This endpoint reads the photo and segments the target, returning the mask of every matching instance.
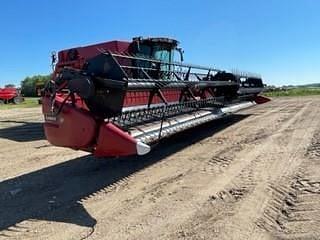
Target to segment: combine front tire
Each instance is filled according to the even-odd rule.
[[[15,104],[19,104],[23,102],[24,101],[23,97],[16,97],[13,99],[13,103]]]

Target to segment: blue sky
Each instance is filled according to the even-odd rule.
[[[135,36],[169,36],[179,40],[185,52],[185,62],[217,67],[225,69],[237,69],[260,73],[268,84],[300,84],[320,82],[320,0],[269,0],[265,1],[251,0],[226,0],[222,1],[208,0],[178,0],[138,1],[74,0],[11,0],[1,2],[0,27],[0,86],[9,83],[18,84],[24,77],[36,74],[46,74],[50,72],[50,51],[115,39],[128,40]]]

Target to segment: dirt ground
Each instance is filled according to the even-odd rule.
[[[40,108],[1,110],[0,115],[0,239],[133,239],[304,239],[320,239],[320,97],[304,97],[302,98],[280,98],[266,104],[242,111],[238,114],[223,120],[216,121],[178,135],[161,143],[149,154],[143,157],[136,157],[113,159],[97,159],[83,152],[50,146],[44,137],[41,125],[42,118]]]

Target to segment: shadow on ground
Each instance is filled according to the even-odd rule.
[[[45,138],[43,127],[43,124],[39,122],[27,122],[17,121],[7,120],[5,121],[0,121],[0,125],[2,123],[6,124],[7,123],[11,124],[10,123],[18,124],[20,125],[0,129],[0,138],[3,138],[18,142],[26,142],[40,140],[46,139]]]
[[[54,221],[76,224],[82,226],[92,227],[96,224],[96,220],[88,213],[81,203],[81,200],[87,199],[95,193],[104,189],[109,186],[116,185],[118,181],[123,180],[140,170],[162,160],[167,156],[176,152],[200,140],[208,137],[224,129],[229,126],[246,118],[249,115],[234,115],[227,118],[215,121],[185,132],[179,134],[157,145],[149,155],[114,159],[97,159],[90,155],[70,160],[66,162],[35,171],[0,183],[0,230],[7,229],[12,226],[19,230],[19,222],[30,219]]]

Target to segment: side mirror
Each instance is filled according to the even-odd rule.
[[[183,62],[184,60],[183,53],[184,55],[184,50],[181,48],[177,48],[175,49],[179,52],[180,56],[180,61]]]

